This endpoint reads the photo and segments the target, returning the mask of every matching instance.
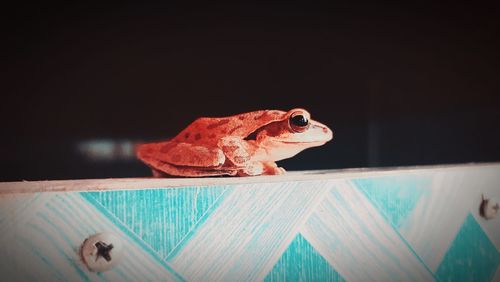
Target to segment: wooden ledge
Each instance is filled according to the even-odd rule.
[[[404,173],[420,173],[428,171],[459,170],[471,170],[488,168],[500,170],[500,163],[469,163],[467,164],[439,165],[406,167],[368,168],[325,170],[297,171],[292,171],[280,176],[233,177],[188,178],[116,178],[100,179],[66,180],[26,181],[12,182],[4,182],[0,183],[0,195],[26,193],[51,192],[67,192],[92,191],[143,189],[187,187],[196,186],[231,185],[265,183],[336,179],[373,177]]]

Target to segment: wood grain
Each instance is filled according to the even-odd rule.
[[[289,171],[285,175],[271,176],[237,177],[217,177],[195,178],[153,178],[149,177],[141,178],[121,178],[99,179],[69,180],[53,180],[31,181],[5,182],[0,182],[0,195],[16,193],[59,192],[84,191],[99,191],[133,189],[168,188],[200,186],[229,185],[260,183],[273,183],[310,180],[318,180],[352,178],[362,178],[389,175],[397,175],[402,173],[417,174],[422,172],[431,170],[436,172],[443,171],[461,171],[470,169],[475,170],[486,168],[499,169],[500,163],[482,163],[480,164],[444,165],[430,166],[403,167],[373,168],[363,168],[332,170],[300,171]]]

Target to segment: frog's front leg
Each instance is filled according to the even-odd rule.
[[[263,161],[258,152],[259,148],[255,144],[242,139],[238,137],[229,136],[221,139],[218,144],[221,149],[224,153],[227,159],[231,161],[238,170],[238,175],[241,176],[270,175],[281,175],[285,173],[284,169],[277,166],[275,162],[271,161]]]
[[[252,158],[255,153],[256,148],[250,144],[246,141],[239,137],[228,136],[223,138],[218,142],[218,146],[223,152],[226,158],[230,160],[234,165],[236,167],[253,167]],[[259,170],[256,168],[261,165],[255,164],[255,169]],[[254,168],[248,170],[250,171],[254,171]]]

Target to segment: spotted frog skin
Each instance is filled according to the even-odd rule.
[[[277,166],[275,162],[281,160],[292,157],[303,150],[312,147],[321,146],[332,139],[333,133],[328,127],[316,121],[310,119],[310,115],[305,109],[294,109],[287,112],[276,110],[264,110],[245,113],[228,117],[214,118],[203,117],[196,120],[172,139],[161,142],[141,144],[136,149],[137,157],[151,168],[155,177],[170,175],[174,176],[193,177],[226,175],[235,176],[274,175],[286,173],[284,169]]]

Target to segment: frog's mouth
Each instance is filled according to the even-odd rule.
[[[329,141],[294,141],[296,142],[290,141],[277,141],[283,144],[294,145],[303,144],[301,145],[306,144],[312,146],[320,146],[324,144]]]

